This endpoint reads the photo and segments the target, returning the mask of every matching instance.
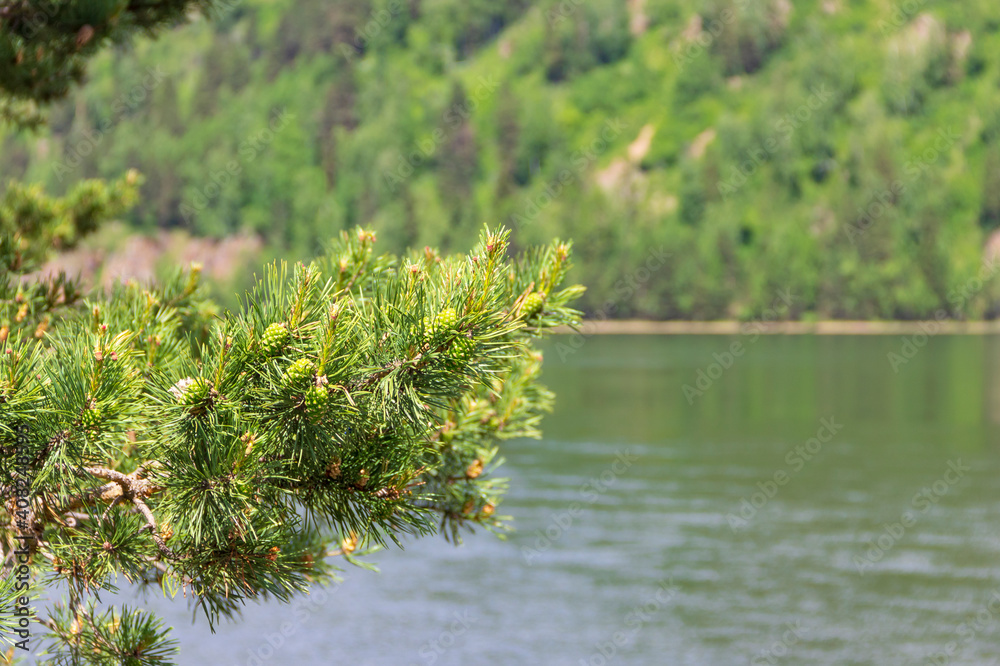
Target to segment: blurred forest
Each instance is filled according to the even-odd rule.
[[[9,178],[39,183],[58,195],[86,177],[118,178],[134,167],[144,176],[140,202],[126,217],[127,224],[145,235],[166,228],[209,239],[259,238],[260,253],[305,259],[316,255],[339,230],[360,224],[375,229],[386,251],[428,244],[455,251],[470,247],[484,224],[512,226],[515,249],[559,236],[575,240],[575,276],[589,287],[581,305],[592,316],[705,319],[751,318],[778,304],[787,318],[995,318],[1000,312],[1000,157],[1000,5],[996,1],[736,0],[231,0],[211,22],[198,17],[163,40],[138,40],[129,52],[105,52],[90,65],[88,83],[49,111],[49,124],[34,134],[0,127],[0,189]],[[124,243],[119,229],[100,242]]]

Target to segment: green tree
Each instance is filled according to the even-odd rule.
[[[39,119],[34,105],[48,103],[66,96],[71,86],[84,78],[87,59],[109,44],[126,44],[137,33],[154,34],[181,21],[188,13],[198,10],[209,12],[220,4],[210,0],[157,0],[153,2],[131,3],[126,0],[106,0],[55,2],[36,0],[21,0],[7,3],[0,9],[0,86],[5,94],[0,109],[6,117],[24,124],[36,124]]]
[[[452,94],[445,113],[446,127],[441,159],[439,185],[442,198],[451,204],[451,225],[456,228],[460,227],[468,208],[472,205],[471,198],[473,185],[477,176],[478,166],[478,150],[475,132],[469,120],[470,103],[461,84],[455,81],[452,88]]]
[[[496,197],[502,200],[512,193],[516,187],[517,152],[520,141],[521,126],[519,120],[519,108],[518,101],[509,84],[505,82],[499,90],[497,108],[495,112],[496,119],[494,123],[497,133],[496,141],[499,153],[499,176],[497,180]]]
[[[982,188],[982,200],[979,217],[979,224],[986,230],[991,232],[1000,226],[1000,151],[994,146],[989,147],[985,163]]]

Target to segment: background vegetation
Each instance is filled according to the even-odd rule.
[[[301,258],[314,257],[339,230],[361,224],[377,230],[388,250],[432,244],[446,250],[471,246],[483,223],[512,225],[515,250],[559,235],[576,239],[576,280],[589,285],[582,306],[592,315],[680,318],[754,317],[791,292],[790,318],[873,318],[994,317],[999,298],[989,240],[1000,223],[1000,10],[992,1],[730,0],[562,0],[344,0],[244,0],[228,5],[216,21],[195,20],[164,39],[101,55],[90,65],[88,84],[52,108],[48,125],[35,135],[0,128],[0,174],[64,193],[85,177],[121,178],[132,167],[143,174],[139,202],[125,218],[144,233],[163,228],[219,238],[250,230],[262,236],[270,252]]]

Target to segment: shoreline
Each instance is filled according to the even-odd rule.
[[[595,335],[742,335],[744,326],[748,327],[745,334],[794,335],[910,335],[914,334],[947,335],[983,335],[1000,334],[1000,320],[988,321],[898,321],[832,320],[811,322],[793,321],[762,322],[757,320],[743,322],[735,320],[701,321],[600,320],[584,320],[578,332],[584,336]],[[554,332],[558,334],[574,334],[573,330],[568,327],[558,327]]]

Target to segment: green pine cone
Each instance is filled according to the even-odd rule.
[[[265,331],[261,339],[261,348],[266,355],[273,355],[282,349],[289,339],[289,335],[287,327],[284,323],[276,323],[268,326]]]
[[[89,430],[97,428],[100,422],[102,416],[100,408],[94,407],[93,408],[89,408],[83,411],[81,415],[81,424],[83,428]]]
[[[194,379],[188,386],[182,395],[181,399],[181,403],[188,407],[193,407],[200,404],[209,397],[211,389],[211,384],[205,379],[200,377]]]
[[[466,337],[459,337],[454,340],[451,349],[452,355],[455,359],[463,362],[467,361],[473,356],[476,345],[474,341]]]
[[[288,368],[285,373],[285,380],[288,384],[293,385],[301,384],[312,379],[314,373],[315,367],[311,360],[303,358],[295,361]]]
[[[455,328],[458,322],[459,318],[456,312],[453,308],[446,308],[439,313],[435,318],[434,323],[436,332],[444,332]]]
[[[422,321],[423,337],[423,343],[430,342],[434,336],[454,330],[458,322],[459,317],[453,308],[446,308],[436,315],[433,319],[429,317],[424,317]],[[415,329],[414,334],[420,333],[419,329]]]
[[[522,313],[525,318],[530,318],[541,312],[544,306],[544,295],[540,292],[535,292],[528,295],[524,300],[522,304]]]
[[[325,415],[329,401],[328,390],[324,387],[312,386],[305,392],[304,399],[304,404],[310,419],[314,422],[318,421]]]

